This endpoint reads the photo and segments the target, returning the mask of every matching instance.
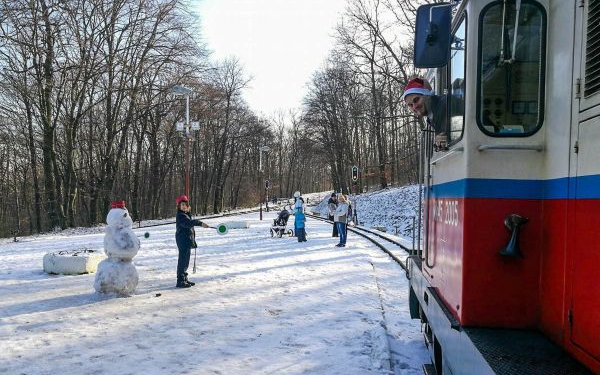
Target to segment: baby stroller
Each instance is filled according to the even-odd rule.
[[[270,229],[271,237],[276,237],[280,238],[284,235],[289,235],[290,237],[294,235],[293,229],[287,229],[287,223],[290,215],[288,211],[284,208],[278,215],[276,219],[273,219],[273,224]]]

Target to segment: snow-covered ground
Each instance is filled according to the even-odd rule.
[[[231,217],[225,220],[250,220],[250,229],[230,230],[226,236],[219,236],[213,229],[196,229],[198,242],[197,274],[189,274],[197,285],[189,289],[174,289],[177,257],[173,224],[134,230],[139,235],[150,231],[149,239],[141,238],[142,246],[134,260],[140,279],[136,293],[130,299],[96,295],[93,288],[94,275],[66,276],[44,274],[41,259],[46,252],[84,248],[102,249],[103,231],[98,227],[24,238],[16,243],[2,240],[0,247],[0,374],[299,374],[421,374],[421,364],[429,361],[418,321],[409,319],[407,301],[407,282],[401,268],[367,241],[350,234],[347,248],[336,248],[329,224],[309,219],[307,223],[307,243],[297,243],[294,238],[271,239],[268,229],[276,212],[268,212],[260,222],[257,213]],[[224,220],[211,219],[213,225]]]

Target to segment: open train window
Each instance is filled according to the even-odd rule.
[[[466,19],[464,16],[455,30],[451,40],[451,52],[449,68],[449,108],[450,121],[449,144],[453,144],[457,142],[462,138],[464,126],[465,112],[465,72],[466,40]]]
[[[518,8],[514,0],[492,2],[482,10],[479,22],[479,40],[477,122],[482,131],[490,136],[509,137],[533,135],[543,124],[544,103],[545,52],[546,28],[546,14],[544,9],[539,3],[529,0],[522,0]]]

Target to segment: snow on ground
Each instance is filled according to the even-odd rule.
[[[220,236],[212,229],[196,229],[199,246],[196,274],[189,273],[197,285],[188,289],[175,289],[176,249],[173,224],[134,230],[139,235],[150,231],[150,239],[141,238],[142,246],[134,260],[140,279],[136,293],[130,299],[97,295],[93,290],[94,275],[66,276],[44,274],[41,259],[46,252],[84,248],[102,249],[103,233],[98,227],[23,238],[17,243],[1,241],[0,249],[0,373],[13,374],[298,374],[421,374],[422,363],[429,362],[418,320],[409,319],[407,299],[408,289],[403,269],[366,240],[350,233],[347,248],[336,248],[329,224],[309,219],[307,223],[307,243],[299,243],[293,238],[271,239],[268,229],[277,212],[268,212],[260,222],[257,213],[235,216],[230,220],[250,220],[250,229],[231,230],[227,236]],[[213,226],[224,219],[210,219]]]

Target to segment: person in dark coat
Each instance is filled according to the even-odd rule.
[[[192,248],[197,248],[197,244],[195,240],[195,235],[194,226],[201,226],[207,229],[209,226],[197,219],[192,219],[190,214],[191,208],[189,204],[188,196],[182,195],[176,198],[177,209],[176,224],[176,241],[179,253],[178,257],[177,272],[177,282],[176,287],[181,288],[188,288],[196,284],[188,280],[188,275],[187,271],[189,264]]]
[[[330,198],[328,201],[328,219],[332,221],[334,220],[334,214],[337,207],[338,202],[337,201],[337,195],[334,191],[334,193],[332,193]],[[337,237],[339,236],[337,226],[334,221],[332,235],[332,237]]]

